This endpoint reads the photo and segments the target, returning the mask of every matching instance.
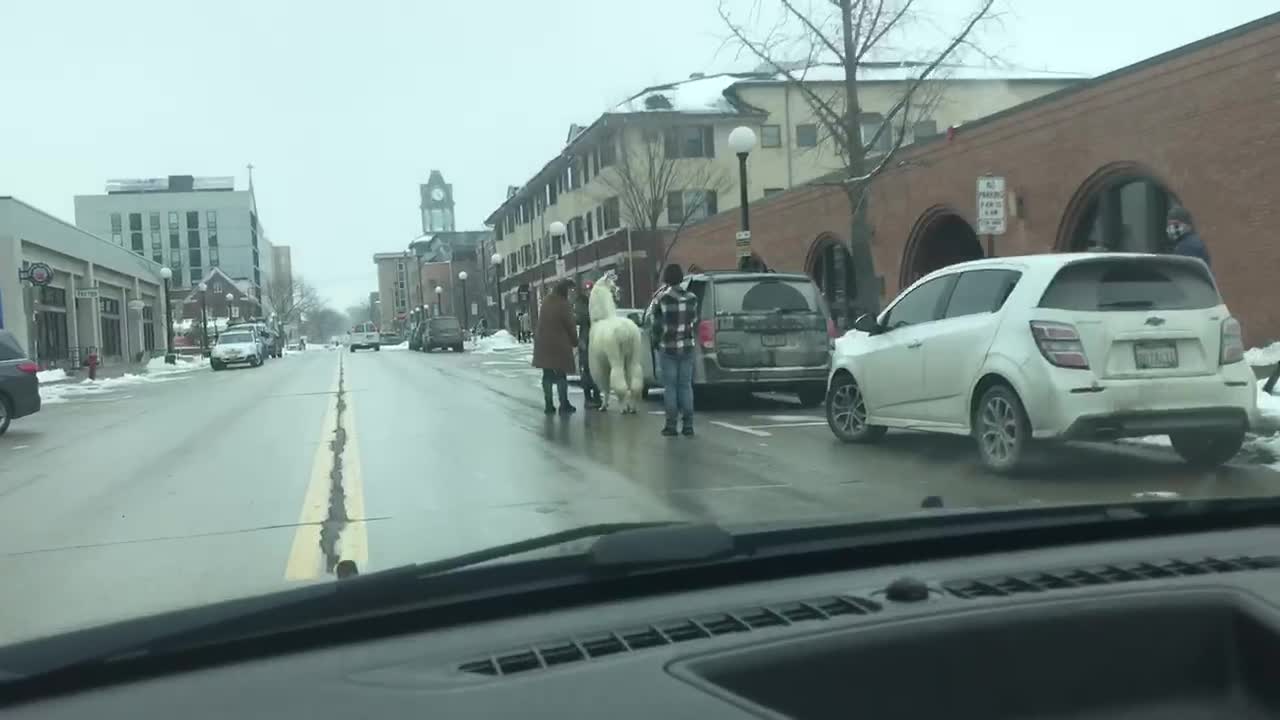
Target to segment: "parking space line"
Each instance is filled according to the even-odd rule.
[[[809,427],[824,426],[828,425],[826,421],[809,421],[807,422],[799,422],[777,423],[754,425],[748,426],[753,429],[776,428]]]
[[[717,420],[713,420],[708,423],[740,432],[760,437],[772,437],[771,433],[762,430],[758,430],[751,427],[747,427],[733,424]]]

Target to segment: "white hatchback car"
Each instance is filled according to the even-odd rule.
[[[826,401],[828,425],[845,442],[869,442],[896,428],[974,436],[983,462],[994,471],[1012,471],[1025,458],[1031,440],[1106,440],[1123,437],[1168,435],[1175,450],[1190,464],[1217,467],[1238,453],[1247,429],[1257,418],[1256,379],[1244,360],[1241,327],[1225,307],[1208,266],[1197,259],[1166,255],[1081,253],[1032,255],[973,261],[941,268],[914,283],[877,317],[864,316],[836,343]]]

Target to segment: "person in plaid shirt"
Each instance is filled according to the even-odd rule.
[[[665,423],[661,435],[674,437],[677,433],[677,416],[681,421],[684,436],[693,436],[693,377],[695,346],[695,330],[698,319],[698,297],[681,286],[684,276],[679,265],[671,264],[664,269],[662,277],[664,287],[656,296],[652,313],[653,323],[651,337],[659,362],[659,370],[664,389]]]

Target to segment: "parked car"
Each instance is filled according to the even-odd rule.
[[[835,328],[819,289],[806,274],[725,271],[694,274],[685,278],[686,287],[700,299],[694,370],[694,392],[704,392],[711,389],[735,389],[741,391],[774,391],[796,393],[804,406],[812,407],[821,404],[825,395]],[[647,351],[643,360],[646,386],[661,386],[650,341],[654,305],[652,300],[641,323]]]
[[[390,332],[382,332],[380,335],[380,341],[382,345],[388,345],[388,346],[400,344],[403,340],[398,334]]]
[[[1033,440],[1107,440],[1132,436],[1168,435],[1174,450],[1189,463],[1217,467],[1235,455],[1258,414],[1254,374],[1244,361],[1241,328],[1222,300],[1209,268],[1197,259],[1165,254],[1051,254],[972,261],[940,269],[913,284],[877,317],[863,316],[837,345],[827,397],[828,422],[836,437],[848,442],[869,442],[895,427],[974,436],[983,462],[994,471],[1014,471],[1024,460]]]
[[[38,366],[28,358],[20,342],[10,331],[0,330],[0,436],[7,431],[12,420],[34,414],[41,409],[41,400],[39,392]]]
[[[380,351],[381,343],[381,337],[377,327],[373,322],[366,321],[353,327],[348,336],[348,344],[350,352],[354,353],[358,349],[370,348],[376,351]]]
[[[213,371],[219,371],[232,364],[246,363],[251,367],[258,367],[263,363],[264,350],[261,338],[255,333],[253,327],[242,326],[234,329],[229,329],[221,334],[211,351],[210,365]]]
[[[261,358],[264,360],[271,357],[283,357],[283,351],[282,338],[270,328],[268,324],[259,320],[233,322],[228,326],[228,330],[235,329],[251,329],[255,334],[261,346]]]
[[[461,353],[464,349],[464,340],[461,325],[456,317],[448,316],[430,317],[424,324],[422,337],[420,341],[421,349],[427,353],[437,348],[450,348]]]

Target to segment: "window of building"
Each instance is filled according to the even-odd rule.
[[[122,233],[112,233],[112,242],[117,245],[121,245],[122,247],[123,242],[122,237]]]
[[[202,265],[202,254],[200,249],[196,248],[191,248],[188,252],[189,265],[193,268],[193,276],[195,273],[194,269]]]
[[[188,247],[193,248],[199,248],[201,245],[200,234],[199,230],[193,229],[189,230],[188,229],[187,242]]]
[[[171,249],[176,250],[180,248],[180,234],[176,231],[171,231],[169,234],[169,246]]]
[[[206,213],[206,225],[211,230],[217,227],[217,214],[215,210],[208,210]]]
[[[781,146],[781,129],[780,125],[761,125],[761,148],[776,148]]]
[[[664,130],[664,154],[669,158],[715,158],[713,128],[709,126],[683,126]]]
[[[864,113],[860,118],[860,127],[861,139],[867,154],[881,154],[886,153],[890,150],[893,140],[894,130],[893,126],[885,127],[881,133],[881,128],[884,123],[883,115],[876,113]],[[880,132],[878,139],[875,135]],[[874,139],[874,146],[870,145]]]
[[[817,124],[798,124],[796,127],[796,145],[799,147],[816,147],[818,143]]]
[[[203,276],[203,269],[199,267],[192,267],[190,271],[191,281],[192,285],[198,285],[199,281]]]
[[[783,188],[773,188],[764,188],[764,197],[768,198],[774,195],[784,192],[786,190]]]
[[[214,229],[210,228],[208,232],[208,243],[209,247],[216,247],[218,244],[218,237],[217,233]]]
[[[605,134],[600,141],[599,150],[599,164],[601,168],[610,166],[615,164],[617,160],[617,142],[612,132]]]
[[[209,251],[210,265],[215,267],[219,266],[220,262],[219,255],[219,251],[217,247],[211,245]]]
[[[592,211],[588,211],[584,216],[585,220],[586,234],[587,243],[593,241],[595,233],[594,230],[595,226],[594,217],[595,213]]]
[[[153,261],[159,264],[163,264],[163,256],[161,252],[153,251],[152,257]]]
[[[143,254],[145,249],[144,245],[143,232],[131,232],[131,247],[134,252],[139,254]]]
[[[178,219],[179,217],[177,211],[172,211],[168,213],[168,225],[171,230],[178,228]]]
[[[677,225],[682,223],[695,221],[717,213],[717,193],[713,190],[686,190],[669,192],[667,200],[668,224]]]
[[[922,140],[938,135],[936,120],[920,120],[913,125],[912,132],[914,140]]]
[[[185,284],[183,270],[181,266],[171,268],[173,274],[172,279],[174,286],[179,287],[183,286]]]
[[[161,227],[160,213],[156,212],[149,213],[149,228],[153,231],[158,231]]]
[[[129,221],[130,231],[142,231],[142,217],[141,213],[129,213]]]
[[[595,222],[596,226],[599,230],[600,235],[603,236],[606,231],[606,225],[604,219],[604,208],[602,204],[595,209]]]
[[[186,224],[189,230],[199,227],[199,211],[188,211],[186,214]]]
[[[160,252],[162,248],[161,233],[157,230],[152,230],[150,235],[152,251],[156,253]]]
[[[122,233],[122,217],[120,213],[111,213],[110,218],[112,233]]]
[[[605,200],[601,207],[603,212],[603,222],[602,229],[606,231],[614,229],[621,225],[620,212],[620,205],[618,197],[612,197]]]

